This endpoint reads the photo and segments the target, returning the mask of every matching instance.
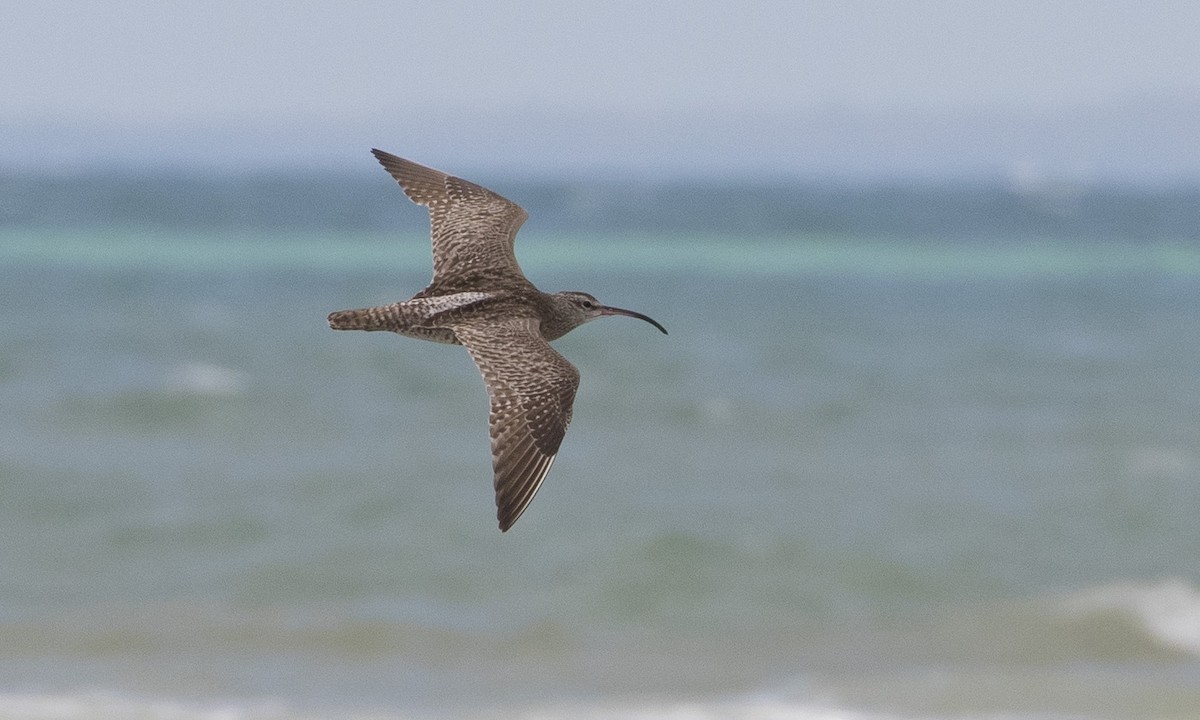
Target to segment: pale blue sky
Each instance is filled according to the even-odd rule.
[[[366,141],[444,153],[459,162],[487,152],[503,163],[530,157],[527,166],[570,167],[606,159],[614,169],[660,153],[666,166],[691,167],[710,154],[733,170],[778,166],[784,172],[807,154],[836,165],[852,145],[883,143],[872,152],[921,154],[927,145],[936,150],[939,123],[968,136],[979,132],[981,118],[1018,118],[1019,123],[1108,122],[1119,136],[1122,117],[1163,104],[1164,112],[1186,116],[1200,102],[1200,2],[6,2],[0,11],[0,127],[9,127],[21,147],[7,157],[46,151],[60,133],[62,144],[87,158],[136,158],[163,151],[195,132],[198,144],[217,154],[225,150],[260,163],[264,154],[297,145],[310,145],[314,157],[333,160]],[[1178,119],[1164,120],[1163,134],[1180,131]],[[1006,168],[1031,144],[997,161]],[[729,135],[754,135],[744,147]],[[908,142],[905,127],[915,125],[916,138]],[[1170,146],[1173,137],[1146,138]],[[960,165],[976,151],[961,150]],[[222,133],[242,138],[223,144]]]

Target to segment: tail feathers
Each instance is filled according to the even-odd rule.
[[[331,328],[337,330],[389,330],[388,313],[385,312],[386,308],[377,307],[371,308],[356,309],[333,312],[328,317],[328,321]]]

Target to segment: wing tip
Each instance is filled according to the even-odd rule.
[[[502,509],[499,509],[497,514],[498,524],[501,533],[507,533],[515,524],[527,508],[529,504],[527,501],[524,505],[514,511],[510,509],[507,513]]]
[[[498,491],[496,498],[498,525],[502,533],[507,532],[526,511],[539,491],[556,458],[556,454],[543,457],[537,470],[527,478],[522,491],[514,497],[504,499]]]
[[[514,526],[517,521],[528,507],[533,497],[529,497],[527,501],[514,508],[510,506],[508,507],[498,506],[497,513],[498,526],[502,534],[505,533]]]
[[[402,162],[402,159],[395,155],[379,149],[377,148],[372,148],[370,152],[376,158],[378,162],[386,168],[387,167]]]

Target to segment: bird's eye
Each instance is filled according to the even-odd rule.
[[[594,303],[589,300],[583,300],[581,304],[584,309],[592,309],[595,307]]]

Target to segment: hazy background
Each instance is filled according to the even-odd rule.
[[[0,15],[0,165],[65,171],[96,167],[369,168],[368,147],[379,146],[462,172],[736,176],[756,174],[808,178],[980,177],[1025,183],[1051,180],[1172,183],[1200,178],[1200,6],[1189,2],[715,2],[532,2],[162,3],[118,1],[104,3],[8,2]]]
[[[1195,719],[1200,705],[1200,139],[1200,4],[1067,2],[777,3],[10,3],[0,5],[0,719],[89,720],[580,718],[615,720]],[[516,249],[528,277],[545,290],[580,289],[662,321],[669,337],[638,321],[592,323],[555,344],[582,372],[573,423],[549,480],[518,525],[504,536],[495,527],[483,390],[467,352],[389,335],[329,331],[329,311],[408,298],[430,278],[428,220],[367,153],[374,145],[453,172],[502,192],[531,212]]]

